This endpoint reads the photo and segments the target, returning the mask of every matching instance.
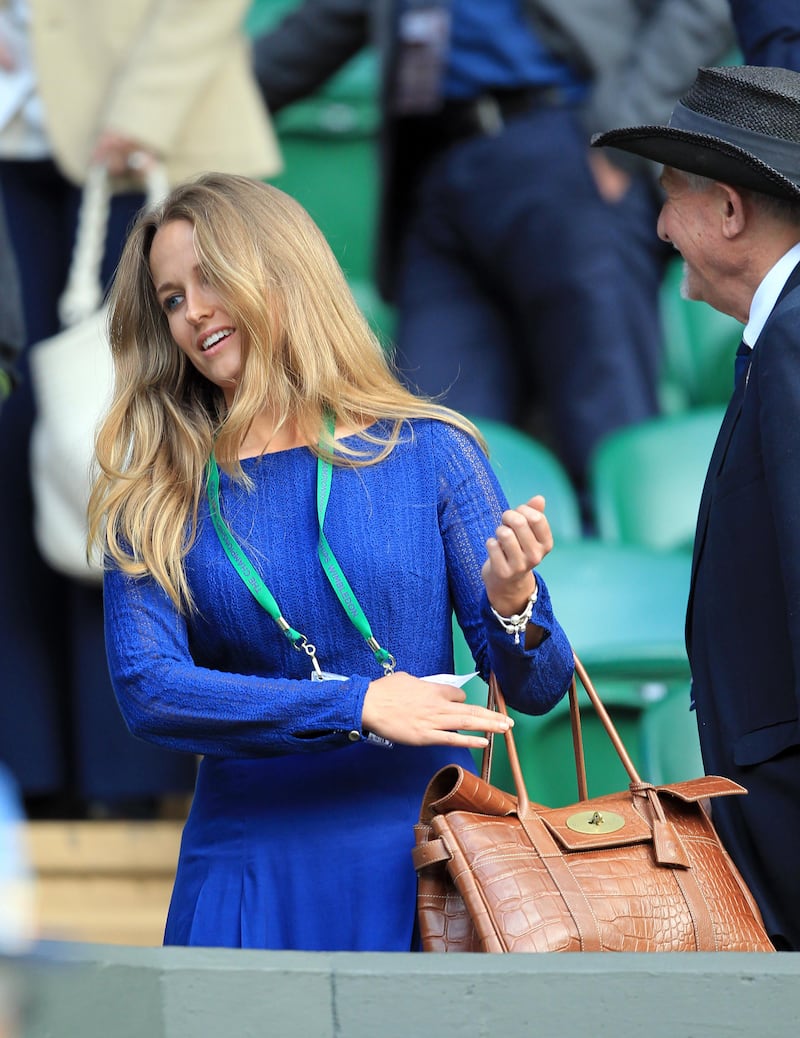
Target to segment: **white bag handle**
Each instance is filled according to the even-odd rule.
[[[69,327],[87,318],[99,308],[102,302],[103,290],[100,274],[105,245],[110,204],[109,176],[105,166],[97,164],[90,167],[84,186],[78,218],[76,237],[66,286],[59,302],[59,317],[64,327]],[[147,208],[157,204],[170,191],[165,166],[157,162],[144,171]]]

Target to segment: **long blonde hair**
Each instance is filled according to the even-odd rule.
[[[397,443],[404,420],[414,417],[435,417],[468,432],[486,449],[476,428],[458,413],[404,389],[355,302],[342,271],[319,229],[298,202],[269,184],[233,175],[207,174],[176,188],[156,209],[140,214],[124,247],[110,296],[109,335],[115,371],[114,397],[96,438],[97,474],[89,504],[89,545],[98,545],[114,565],[135,576],[152,574],[178,608],[191,608],[192,599],[182,563],[196,536],[199,501],[205,486],[204,468],[213,449],[220,465],[238,482],[248,484],[239,461],[239,450],[249,427],[268,401],[279,428],[290,420],[313,452],[331,457],[332,448],[317,446],[324,414],[331,411],[343,425],[362,430],[365,451],[339,449],[334,464],[371,465],[385,458]],[[219,294],[241,340],[242,370],[231,407],[226,409],[221,391],[199,374],[173,340],[151,279],[149,254],[157,229],[176,219],[191,222],[201,273]],[[390,434],[382,437],[366,429],[378,419],[393,420]]]

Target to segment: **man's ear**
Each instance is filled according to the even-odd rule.
[[[747,215],[744,197],[736,187],[718,181],[715,186],[719,194],[721,218],[721,228],[723,236],[732,240],[744,231],[747,220]]]

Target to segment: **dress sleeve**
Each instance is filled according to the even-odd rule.
[[[435,450],[439,487],[439,517],[455,611],[481,675],[486,680],[493,670],[510,706],[530,714],[545,714],[567,691],[573,672],[572,651],[565,634],[553,614],[549,591],[537,571],[538,596],[531,620],[545,631],[539,647],[528,649],[503,630],[492,614],[481,576],[481,569],[486,557],[486,539],[493,535],[508,504],[491,466],[474,440],[457,430],[437,424],[438,443]]]
[[[332,749],[347,745],[353,731],[360,733],[362,704],[370,679],[356,676],[344,681],[272,678],[214,670],[196,665],[192,657],[187,623],[157,583],[149,578],[132,579],[116,569],[107,571],[104,580],[105,632],[110,675],[121,710],[133,735],[171,749],[225,757],[253,757]]]

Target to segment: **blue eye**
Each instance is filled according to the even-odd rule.
[[[183,298],[182,294],[174,294],[165,298],[162,305],[167,314],[171,312],[179,305]]]

